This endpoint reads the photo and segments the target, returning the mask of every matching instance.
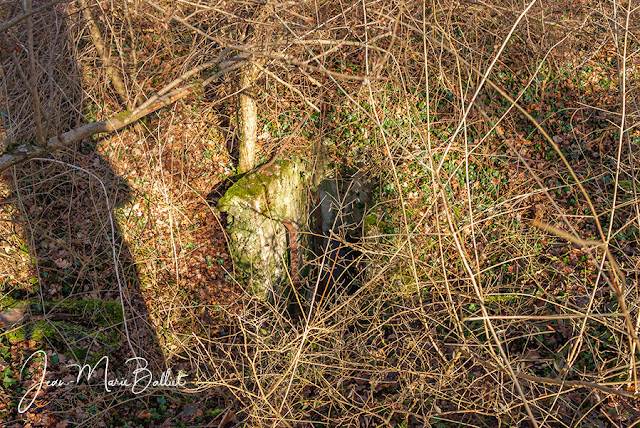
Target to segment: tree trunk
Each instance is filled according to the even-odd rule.
[[[240,80],[240,87],[242,91],[239,96],[240,112],[240,138],[239,155],[237,172],[240,174],[249,171],[254,168],[256,155],[257,129],[257,105],[253,88],[253,84],[257,77],[258,69],[254,64],[250,63],[242,69]]]

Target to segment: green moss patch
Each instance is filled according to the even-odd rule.
[[[17,321],[13,326],[6,325],[4,335],[10,343],[17,343],[24,340],[31,340],[42,343],[47,343],[62,351],[71,350],[76,358],[86,358],[90,350],[100,353],[107,353],[118,348],[120,333],[116,326],[123,322],[123,316],[121,306],[119,302],[101,300],[71,300],[44,302],[37,300],[16,300],[8,297],[0,300],[0,313],[7,313],[13,310],[23,313],[22,319]],[[48,319],[43,319],[46,312]]]

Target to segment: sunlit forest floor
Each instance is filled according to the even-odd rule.
[[[338,293],[332,301],[298,320],[247,293],[227,251],[226,219],[211,200],[216,185],[234,175],[238,148],[237,75],[233,73],[117,133],[89,138],[46,159],[31,160],[4,172],[0,197],[0,312],[5,313],[0,338],[0,389],[8,399],[0,402],[0,420],[10,426],[391,426],[395,427],[504,426],[632,426],[640,417],[637,395],[640,248],[639,145],[640,64],[637,19],[624,2],[542,2],[521,15],[523,6],[471,3],[428,5],[400,2],[307,5],[273,4],[268,14],[252,3],[127,2],[106,1],[91,9],[118,69],[125,77],[131,99],[123,100],[114,91],[78,5],[64,2],[39,14],[34,22],[57,22],[35,34],[38,49],[57,54],[43,57],[39,86],[50,135],[119,114],[233,43],[264,53],[263,72],[255,84],[259,109],[259,164],[273,157],[314,159],[320,146],[337,173],[358,170],[373,189],[364,220],[368,233],[355,243],[362,280],[355,294]],[[6,50],[29,38],[27,20],[3,34],[0,115],[4,143],[33,140],[31,94],[18,69],[28,67],[28,55],[18,48],[13,56]],[[28,411],[19,412],[20,401],[39,378],[75,380],[74,363],[94,365],[105,355],[112,377],[126,377],[131,356],[145,356],[156,372],[186,373],[186,387],[149,388],[138,395],[123,387],[106,392],[99,381],[43,388]],[[4,22],[21,13],[14,4],[0,15]],[[41,353],[21,375],[26,359],[40,349]]]

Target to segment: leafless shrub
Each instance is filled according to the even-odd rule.
[[[222,392],[236,417],[256,426],[430,426],[464,424],[475,426],[589,426],[632,423],[636,409],[638,333],[638,232],[637,119],[638,66],[637,13],[624,2],[535,2],[525,6],[504,2],[423,3],[398,1],[337,3],[177,2],[147,0],[134,3],[102,2],[93,15],[111,51],[112,66],[120,72],[133,105],[139,106],[169,82],[210,61],[253,62],[259,69],[262,157],[266,160],[285,143],[291,152],[312,157],[320,146],[335,163],[360,169],[379,184],[362,226],[369,231],[354,246],[361,253],[362,279],[357,291],[305,309],[300,319],[240,293],[241,305],[193,307],[190,294],[180,290],[189,262],[180,226],[157,236],[170,237],[154,251],[164,268],[145,268],[171,298],[148,301],[155,326],[162,326],[161,345],[187,363],[194,391]],[[146,123],[154,131],[127,138],[145,149],[126,159],[160,187],[140,185],[174,227],[192,194],[203,195],[191,161],[167,161],[177,139],[190,133],[181,125],[185,105],[177,105]],[[38,79],[41,102],[46,106],[76,105],[75,116],[60,107],[55,133],[73,126],[78,117],[81,85],[102,119],[123,108],[76,12],[66,15],[72,42],[55,46],[70,51],[86,71],[71,83],[59,83],[50,71]],[[13,60],[3,55],[3,86],[9,121],[4,130],[13,142],[34,137],[32,92],[20,84],[16,67],[26,68],[27,54],[19,50]],[[218,146],[234,146],[234,98],[240,89],[231,73],[184,102],[216,117],[206,124],[218,129]],[[5,46],[25,38],[26,22],[4,34]],[[189,75],[183,83],[202,82],[219,69],[213,66]],[[58,70],[50,49],[40,46],[35,58],[50,58],[48,69]],[[137,242],[131,252],[146,250],[149,242]]]

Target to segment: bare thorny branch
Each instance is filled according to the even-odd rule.
[[[198,349],[184,349],[200,363],[209,362],[219,373],[200,387],[224,387],[243,400],[243,412],[261,423],[288,424],[314,417],[292,404],[314,400],[344,411],[332,421],[337,425],[362,424],[369,419],[382,423],[395,416],[363,403],[397,381],[399,393],[386,395],[398,411],[425,424],[447,417],[438,408],[441,397],[453,396],[468,409],[503,408],[496,413],[529,420],[533,426],[544,426],[555,405],[539,400],[535,387],[561,402],[568,388],[582,388],[632,399],[635,392],[616,389],[624,382],[606,383],[609,375],[598,369],[584,376],[570,370],[588,342],[593,323],[629,340],[628,348],[620,345],[615,370],[629,372],[627,387],[636,386],[638,331],[637,307],[630,304],[627,277],[612,248],[615,213],[637,202],[616,202],[620,195],[614,192],[608,227],[601,225],[602,209],[546,126],[529,112],[520,95],[511,95],[494,74],[508,60],[506,52],[533,15],[545,24],[544,14],[536,15],[536,1],[517,11],[501,6],[471,9],[479,14],[491,9],[512,18],[493,41],[496,51],[481,52],[473,41],[457,39],[453,24],[460,10],[434,4],[397,2],[353,2],[334,15],[273,3],[274,16],[257,18],[196,2],[188,11],[172,4],[148,1],[147,17],[171,31],[185,32],[209,49],[185,61],[181,75],[157,91],[131,96],[125,85],[133,79],[111,62],[111,48],[87,2],[80,0],[91,39],[112,86],[122,102],[143,98],[147,100],[110,119],[86,124],[46,140],[44,145],[18,145],[0,157],[0,171],[95,135],[116,132],[146,116],[202,90],[249,63],[255,65],[266,81],[287,89],[289,95],[321,116],[323,111],[313,92],[319,85],[338,87],[349,108],[373,123],[388,178],[399,197],[399,227],[391,234],[380,234],[393,243],[362,244],[371,261],[383,256],[386,263],[368,268],[373,271],[361,289],[326,309],[319,309],[297,326],[276,309],[253,306],[242,314],[226,314],[235,324],[238,342],[223,343],[194,333]],[[473,122],[478,111],[490,129],[478,141],[488,145],[495,138],[508,138],[500,129],[513,109],[531,123],[556,154],[584,200],[597,231],[596,239],[585,239],[570,225],[570,233],[541,220],[530,223],[546,233],[576,245],[599,268],[586,307],[570,306],[570,310],[533,315],[529,307],[490,307],[496,295],[508,294],[492,271],[511,262],[532,259],[534,255],[512,256],[488,266],[482,264],[481,236],[497,233],[484,226],[483,212],[472,199],[469,164],[480,144],[471,148]],[[530,323],[576,322],[565,365],[556,377],[531,375],[525,353],[513,349],[514,336],[506,332]],[[626,74],[631,14],[628,9],[618,39],[622,115],[617,152],[616,189],[621,182],[623,145],[629,138]],[[432,196],[417,220],[403,189],[407,175],[402,170],[411,159],[421,166]],[[241,19],[278,34],[262,43],[259,38],[249,41],[212,28],[205,15],[214,12],[232,21]],[[508,140],[507,145],[538,186],[519,201],[533,195],[546,195],[562,220],[572,220],[554,200],[538,171]],[[596,312],[593,305],[600,278],[611,288],[619,308],[604,313]],[[457,78],[452,119],[437,109],[442,98],[438,91],[452,75]],[[491,109],[482,107],[481,96],[493,90],[510,106],[494,124]],[[361,69],[348,72],[333,65],[355,58],[338,56],[346,48],[362,54]],[[460,388],[475,388],[486,377],[493,402],[459,393]],[[424,235],[437,241],[437,264],[430,264],[422,260]],[[527,290],[512,294],[567,310],[569,306]],[[450,190],[457,170],[465,170],[464,203]],[[554,54],[549,48],[527,83],[533,82]],[[420,395],[424,401],[412,407],[403,406],[403,394]],[[392,124],[406,103],[408,129]],[[385,98],[400,88],[405,99],[400,104]],[[27,83],[34,77],[30,56],[28,72],[21,71]],[[445,121],[454,131],[445,136],[437,131]],[[479,304],[478,316],[466,316],[469,306]],[[328,23],[342,21],[338,28],[322,33]],[[426,97],[426,118],[416,104]],[[481,323],[482,334],[471,330],[474,322]],[[459,162],[457,169],[444,171],[450,162]],[[301,71],[296,80],[287,75],[293,70]],[[7,29],[19,22],[14,19],[0,28]],[[427,88],[423,99],[415,88]],[[241,84],[238,93],[256,79]],[[490,218],[514,214],[508,210]],[[533,269],[526,281],[539,275]],[[526,331],[518,334],[535,336],[539,333]],[[298,131],[312,112],[298,123]],[[299,82],[311,83],[311,91]],[[462,151],[463,162],[454,156]],[[391,81],[396,87],[384,88]]]

